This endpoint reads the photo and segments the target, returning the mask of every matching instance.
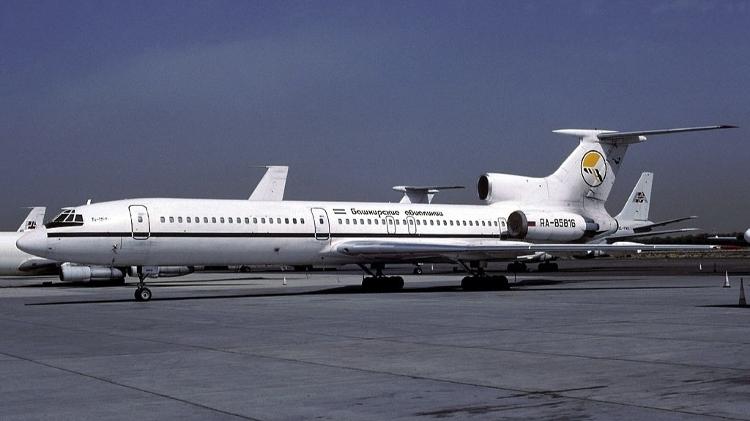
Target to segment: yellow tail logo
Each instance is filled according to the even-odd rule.
[[[581,163],[581,173],[584,180],[590,187],[596,187],[602,184],[607,174],[607,166],[605,158],[597,151],[592,150],[586,153],[583,157]]]

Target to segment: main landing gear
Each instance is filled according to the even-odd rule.
[[[147,275],[142,273],[137,274],[139,278],[139,282],[135,291],[134,296],[136,301],[141,301],[143,302],[148,301],[152,298],[152,294],[149,288],[146,287],[144,282]]]
[[[516,273],[523,273],[527,271],[527,266],[524,262],[515,261],[507,265],[507,272]]]
[[[538,265],[538,272],[557,272],[559,269],[558,264],[553,262],[543,262]]]
[[[383,273],[384,265],[380,264],[374,264],[370,267],[376,271],[374,273],[364,265],[359,265],[361,269],[371,276],[363,278],[362,285],[362,289],[367,292],[387,292],[400,291],[404,285],[404,281],[402,277],[398,276],[384,276]]]
[[[466,263],[460,262],[467,272],[468,272],[472,275],[463,278],[461,282],[462,289],[466,291],[488,291],[509,290],[510,286],[507,277],[500,275],[489,275],[485,272],[484,268],[477,264],[478,265],[470,267],[465,264]]]

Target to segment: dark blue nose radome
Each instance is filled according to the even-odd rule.
[[[27,253],[44,258],[48,252],[47,241],[47,234],[45,229],[35,229],[29,231],[19,238],[16,243],[17,248]]]

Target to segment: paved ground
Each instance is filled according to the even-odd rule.
[[[619,262],[597,265],[597,270],[589,273],[527,274],[517,277],[521,285],[509,292],[462,292],[456,275],[448,273],[408,277],[405,292],[366,295],[356,286],[362,278],[356,273],[285,274],[280,273],[198,274],[153,284],[154,300],[148,303],[132,302],[132,287],[84,288],[40,285],[44,279],[0,279],[0,419],[346,419],[670,419],[750,419],[750,308],[736,308],[739,292],[738,277],[747,275],[750,262],[719,262],[731,268],[732,288],[723,288],[723,265],[714,274],[711,262],[699,273],[697,262],[645,264],[640,270],[621,271]]]

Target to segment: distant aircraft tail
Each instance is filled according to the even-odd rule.
[[[23,232],[29,230],[35,229],[42,226],[44,219],[46,211],[46,207],[33,207],[25,219],[19,227],[17,232]]]
[[[267,170],[263,177],[249,197],[249,200],[254,201],[282,201],[285,189],[288,171],[289,166],[266,166]]]
[[[619,221],[648,221],[653,179],[653,173],[649,172],[644,172],[639,179],[621,211],[615,218]]]

